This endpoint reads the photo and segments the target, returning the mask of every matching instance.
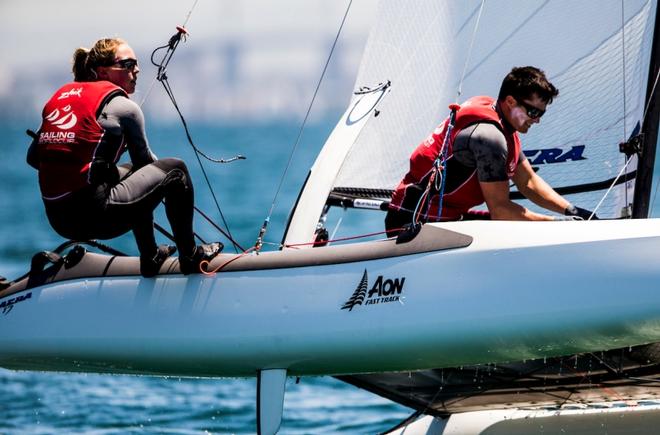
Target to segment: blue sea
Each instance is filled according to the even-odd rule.
[[[243,434],[256,432],[255,402],[256,398],[256,379],[199,379],[56,373],[18,372],[0,369],[0,434],[90,433],[95,434],[158,433],[183,434]],[[208,155],[218,158],[229,158],[237,154],[245,155],[247,159],[227,164],[214,164],[202,159],[202,164],[231,234],[245,248],[253,245],[264,220],[273,205],[273,212],[264,249],[275,249],[282,236],[286,219],[317,153],[334,126],[336,120],[314,122],[306,127],[274,205],[274,197],[299,131],[297,122],[274,122],[265,124],[235,123],[228,125],[191,124],[190,130],[197,146]],[[2,174],[0,190],[0,275],[13,279],[28,270],[31,255],[42,250],[51,250],[64,241],[51,230],[43,212],[35,171],[25,163],[25,154],[29,141],[25,128],[37,129],[39,125],[0,123],[0,146]],[[410,414],[411,410],[328,377],[288,379],[280,434],[333,434],[378,433],[388,429]],[[151,147],[159,157],[177,156],[187,162],[195,183],[197,205],[215,221],[224,224],[202,171],[179,123],[174,122],[164,125],[146,124]],[[231,252],[231,244],[207,223],[198,218],[195,229],[206,241],[221,240]],[[133,238],[128,235],[108,242],[112,246],[130,254],[136,254]],[[168,228],[164,214],[159,210],[156,221]]]
[[[153,433],[187,434],[218,433],[255,433],[256,379],[197,379],[84,374],[18,372],[0,369],[0,434],[90,433],[97,434]],[[211,191],[181,127],[176,121],[166,125],[147,124],[151,147],[160,157],[177,156],[187,161],[196,185],[196,204],[224,228],[223,217],[235,239],[245,248],[253,245],[262,223],[273,207],[265,248],[275,249],[283,234],[284,223],[317,153],[334,126],[335,119],[307,125],[285,178],[281,179],[300,126],[294,122],[274,122],[265,124],[239,123],[224,125],[191,124],[191,133],[198,147],[211,156],[226,158],[242,153],[247,159],[228,164],[215,164],[201,160],[221,212],[216,207]],[[51,230],[45,218],[36,180],[36,172],[25,163],[25,152],[29,141],[24,131],[39,125],[0,124],[2,179],[0,189],[0,274],[12,279],[25,272],[34,252],[53,249],[64,241]],[[410,415],[411,410],[328,377],[288,379],[281,434],[329,434],[380,433]],[[222,240],[230,251],[232,246],[203,220],[197,220],[195,229],[207,241]],[[114,247],[132,254],[136,253],[132,236],[128,235],[108,242]],[[157,214],[157,221],[168,227],[161,209]],[[653,215],[658,217],[660,207],[654,202]],[[282,179],[282,186],[276,202],[274,196]]]

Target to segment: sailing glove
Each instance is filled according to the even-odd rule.
[[[112,186],[116,185],[120,181],[119,172],[117,167],[113,162],[109,162],[102,159],[96,159],[92,161],[89,171],[89,182],[93,185],[100,185],[104,183],[107,183]]]
[[[581,217],[579,216],[554,216],[553,219],[555,221],[581,221],[585,220]]]
[[[599,219],[596,214],[591,211],[569,204],[564,211],[564,215],[570,217],[579,217],[583,220],[597,220]]]

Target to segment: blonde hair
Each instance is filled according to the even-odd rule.
[[[74,77],[74,81],[80,82],[93,81],[97,80],[96,68],[99,66],[109,66],[114,63],[116,50],[119,45],[127,43],[119,38],[104,38],[98,40],[90,50],[82,47],[75,50],[73,56],[73,65],[72,70]]]

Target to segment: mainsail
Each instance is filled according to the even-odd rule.
[[[522,139],[524,152],[542,177],[577,205],[596,210],[599,216],[609,218],[631,217],[637,162],[635,153],[628,159],[618,145],[636,136],[649,116],[644,117],[650,66],[657,2],[653,0],[517,1],[483,1],[442,2],[430,1],[384,1],[380,3],[376,24],[370,35],[356,82],[356,88],[390,82],[389,94],[374,109],[368,120],[358,127],[342,118],[333,137],[352,130],[354,139],[349,145],[346,140],[328,140],[322,154],[337,156],[336,164],[315,164],[294,211],[285,240],[289,243],[310,241],[323,210],[323,199],[333,194],[386,198],[407,170],[409,153],[447,116],[449,103],[461,102],[474,95],[497,95],[502,78],[514,66],[534,65],[544,70],[561,92],[539,125],[535,125]],[[332,182],[316,183],[315,178],[323,178]],[[341,148],[340,155],[333,152],[334,148]],[[526,200],[524,205],[535,209]]]

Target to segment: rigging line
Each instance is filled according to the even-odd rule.
[[[660,78],[660,70],[659,68],[655,78],[653,86],[649,95],[648,101],[646,102],[646,106],[644,111],[640,128],[643,128],[646,118],[648,111],[650,108],[651,102],[655,93],[658,82]]]
[[[590,220],[615,185],[619,183],[617,182],[633,158],[626,158],[626,163],[603,196],[594,210],[588,220]],[[660,77],[660,69],[657,74],[650,94],[641,120],[640,127],[643,127],[655,90],[656,92],[656,86]],[[660,178],[656,184],[656,191],[650,206],[652,210],[655,200],[655,195],[657,195],[658,184],[660,183]],[[624,129],[625,127],[625,121],[626,115],[625,110],[623,115]],[[626,194],[627,196],[627,189],[625,189]],[[624,86],[625,89],[625,83]]]
[[[212,222],[214,227],[232,242],[237,253],[237,247],[242,249],[237,243],[232,236],[228,224],[220,207],[216,196],[204,167],[198,154],[200,154],[209,160],[218,163],[228,163],[240,159],[246,159],[241,155],[228,159],[214,159],[210,157],[197,148],[193,141],[188,128],[187,123],[179,108],[167,79],[166,69],[182,37],[184,38],[187,34],[185,27],[191,16],[199,0],[195,0],[186,17],[182,26],[177,26],[177,33],[170,39],[166,45],[156,48],[151,55],[151,63],[158,68],[158,72],[152,81],[147,91],[139,104],[141,108],[150,95],[157,80],[161,82],[167,94],[174,106],[183,124],[186,136],[190,145],[194,149],[197,160],[211,193],[222,220],[228,232],[226,232]],[[153,60],[157,51],[164,48],[168,48],[159,64]],[[197,233],[193,234],[204,243],[204,241]],[[205,214],[204,216],[210,223],[211,221]],[[195,207],[200,214],[202,212]]]
[[[513,383],[531,377],[540,381],[539,374],[535,374],[548,366],[535,368],[529,371],[518,371],[508,375],[505,373],[499,376],[491,374],[489,377],[499,382],[506,382]],[[450,398],[444,402],[450,405],[454,405],[461,402],[499,389],[496,383],[489,387],[485,387],[481,390],[470,394],[467,394],[463,397],[458,397]],[[514,389],[521,390],[525,390],[534,393],[541,393],[542,395],[557,399],[567,400],[571,397],[564,397],[558,393],[554,393],[550,391],[545,391],[545,387],[543,387],[536,385],[521,385],[518,387],[514,387]],[[543,390],[539,390],[541,387]],[[435,396],[433,400],[435,401]]]
[[[541,5],[525,18],[519,26],[514,29],[505,37],[501,40],[499,44],[495,47],[480,60],[478,64],[473,67],[467,72],[466,76],[469,76],[473,73],[482,65],[486,62],[510,40],[519,32],[532,21],[535,16],[544,8],[549,4],[550,0],[545,0]]]
[[[281,177],[268,214],[265,220],[257,240],[256,246],[260,245],[262,239],[266,228],[274,209],[276,202],[284,181],[289,169],[294,155],[300,142],[307,121],[330,62],[352,4],[352,0],[349,0],[348,4],[332,45],[328,56],[309,105],[300,128],[295,142]]]
[[[623,99],[623,142],[625,142],[628,138],[626,129],[627,113],[626,79],[626,62],[625,39],[625,13],[624,0],[621,0],[621,41],[622,59],[622,63]],[[624,191],[625,202],[626,206],[629,204],[628,195],[629,187],[628,189],[627,185]],[[623,158],[627,158],[627,156]]]
[[[596,212],[602,204],[611,191],[618,183],[617,183],[632,160],[632,158],[626,158],[626,162],[606,192],[605,192],[587,220],[591,220],[596,213]]]
[[[157,76],[154,76],[147,90],[139,103],[139,107],[142,108],[147,99],[150,95],[157,80]]]
[[[401,421],[394,426],[390,428],[383,432],[378,433],[378,435],[386,435],[394,432],[399,429],[404,428],[415,420],[422,415],[422,410],[417,410],[407,417],[406,417]],[[400,433],[405,433],[405,430]]]
[[[189,143],[193,148],[200,167],[211,193],[213,199],[223,222],[227,229],[226,233],[216,225],[214,225],[217,229],[231,241],[236,251],[239,246],[232,236],[230,229],[222,211],[205,169],[202,164],[199,154],[211,161],[218,163],[226,163],[246,157],[239,155],[233,158],[227,159],[215,159],[210,157],[201,151],[194,143],[190,134],[186,121],[179,108],[167,79],[166,69],[182,37],[187,35],[185,28],[199,0],[195,0],[187,14],[182,26],[177,27],[178,33],[171,37],[167,44],[157,48],[152,52],[151,59],[152,64],[158,67],[158,71],[139,105],[142,106],[150,94],[156,81],[161,81],[167,94],[174,106],[183,124],[185,133]],[[159,64],[154,61],[155,53],[161,48],[168,48]],[[207,220],[211,221],[206,215]],[[201,210],[194,208],[199,212]],[[196,234],[198,238],[202,239]]]
[[[417,53],[425,40],[428,34],[432,34],[436,29],[438,20],[439,20],[444,16],[440,13],[435,15],[432,19],[428,25],[424,26],[424,32],[417,37],[417,42],[410,53],[406,53],[405,57],[403,58],[407,59],[405,64],[400,70],[398,74],[399,77],[404,77],[412,66],[413,65],[413,61],[416,57]]]
[[[648,100],[646,106],[642,119],[641,125],[642,129],[645,122],[646,116],[650,107],[650,102],[652,101],[655,90],[657,85],[660,78],[660,68],[657,74]],[[655,191],[650,205],[650,209],[653,210],[658,191],[660,187],[660,176],[656,182]]]
[[[184,21],[182,25],[182,27],[186,28],[185,27],[190,18],[192,13],[196,6],[199,0],[195,0]]]
[[[139,104],[140,107],[142,107],[152,91],[155,84],[158,79],[158,76],[155,76],[152,80],[147,90]],[[185,28],[191,16],[193,11],[196,7],[199,0],[195,0],[193,4],[188,12],[184,21],[181,27]]]
[[[456,97],[455,102],[458,102],[458,98],[462,95],[462,88],[468,65],[471,57],[472,51],[480,21],[486,0],[482,0],[473,31],[463,70],[459,84]]]
[[[623,122],[623,141],[626,141],[627,137],[626,126],[626,118],[627,112],[626,108],[627,104],[626,89],[626,62],[625,39],[625,17],[624,0],[621,0],[621,23],[622,63],[622,69],[623,91],[623,115],[624,113]]]
[[[210,192],[224,225],[227,230],[227,234],[223,233],[232,243],[237,254],[239,245],[234,239],[231,233],[229,226],[221,209],[216,195],[214,191],[207,173],[200,158],[192,139],[188,129],[187,123],[181,112],[175,99],[166,76],[164,75],[160,81],[163,85],[167,94],[172,102],[183,124],[185,133],[188,140],[195,151],[195,156]]]
[[[200,209],[196,206],[194,206],[195,211],[201,216],[211,225],[226,237],[229,238],[231,237],[206,214]],[[241,245],[234,241],[235,246],[242,251],[246,251],[245,250]]]
[[[162,83],[165,90],[176,110],[183,124],[187,139],[192,148],[194,149],[197,160],[206,181],[219,213],[228,232],[221,231],[232,243],[237,253],[237,242],[233,239],[228,225],[212,187],[208,176],[199,156],[199,153],[206,158],[219,163],[227,163],[239,159],[245,159],[240,155],[228,160],[220,159],[212,159],[198,149],[195,145],[190,134],[187,124],[183,115],[179,108],[170,85],[168,81],[166,69],[172,57],[182,38],[185,40],[187,33],[185,27],[177,26],[177,33],[170,38],[167,44],[156,48],[151,55],[151,63],[158,68],[156,79]],[[162,49],[167,49],[160,62],[158,64],[154,59],[157,52]],[[186,22],[190,16],[198,0],[196,0],[187,17]]]

